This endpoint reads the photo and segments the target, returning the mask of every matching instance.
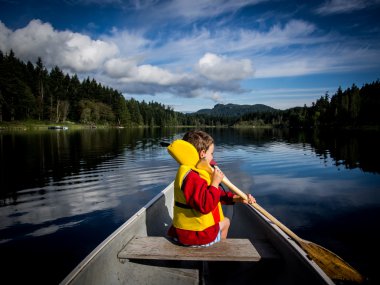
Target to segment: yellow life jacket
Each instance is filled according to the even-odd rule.
[[[173,226],[180,229],[196,231],[202,231],[209,227],[214,225],[224,219],[224,216],[220,201],[213,211],[206,214],[203,214],[187,205],[184,194],[181,188],[186,175],[192,170],[196,171],[207,183],[207,185],[211,185],[211,176],[207,171],[196,168],[195,164],[199,160],[199,156],[194,146],[187,142],[182,140],[177,140],[171,144],[168,148],[169,153],[181,164],[178,170],[174,184],[174,199],[175,201],[173,217]]]

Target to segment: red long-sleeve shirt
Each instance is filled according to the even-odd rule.
[[[208,186],[206,181],[200,177],[198,173],[194,171],[190,171],[186,177],[182,185],[182,190],[184,193],[187,205],[204,214],[208,213],[215,209],[219,201],[223,204],[233,204],[233,193],[213,186]],[[175,228],[173,225],[169,230],[168,235],[172,237],[177,238],[180,243],[188,245],[200,245],[212,242],[216,237],[219,231],[219,223],[218,223],[202,231],[194,231]]]

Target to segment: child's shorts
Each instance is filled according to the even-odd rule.
[[[192,247],[196,248],[203,247],[207,247],[212,245],[218,242],[220,242],[221,238],[221,230],[219,230],[218,234],[215,239],[211,242],[207,244],[201,245],[193,245],[181,244],[184,246]],[[175,237],[173,238],[172,238],[174,242],[178,243],[179,242],[177,238]]]
[[[220,241],[221,239],[221,231],[219,230],[218,234],[214,240],[214,241],[211,242],[207,244],[201,245],[190,245],[190,247],[208,247]]]

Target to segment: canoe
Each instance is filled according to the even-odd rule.
[[[290,237],[253,207],[247,204],[238,203],[232,206],[223,206],[225,214],[231,221],[228,239],[207,248],[194,248],[177,245],[166,238],[167,229],[171,224],[173,209],[173,182],[162,191],[114,232],[95,249],[60,283],[63,284],[197,284],[335,284],[307,255]]]

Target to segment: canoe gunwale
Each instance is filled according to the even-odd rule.
[[[268,226],[280,236],[281,236],[286,243],[288,243],[293,250],[298,256],[302,258],[304,262],[310,266],[326,283],[327,284],[331,285],[335,285],[335,283],[317,264],[317,263],[312,260],[308,255],[298,244],[295,240],[288,235],[279,227],[261,213],[255,208],[252,206],[247,204],[246,206],[250,208],[250,210],[255,212],[262,220],[268,224]]]

